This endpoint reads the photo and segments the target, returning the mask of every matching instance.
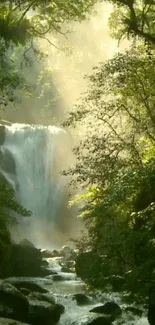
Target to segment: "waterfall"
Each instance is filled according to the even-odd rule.
[[[57,228],[61,228],[63,208],[67,211],[66,202],[66,178],[60,174],[60,170],[66,167],[69,159],[69,137],[65,131],[56,127],[52,126],[47,127],[39,125],[12,124],[11,126],[5,126],[5,138],[4,142],[1,146],[1,154],[5,163],[0,164],[0,171],[5,177],[9,183],[13,186],[17,200],[22,206],[32,212],[32,216],[24,219],[20,224],[20,230],[23,227],[25,233],[25,237],[29,239],[36,244],[41,244],[43,247],[43,241],[50,242],[52,236],[56,234]],[[9,164],[9,160],[6,165],[6,159],[10,160],[10,167]],[[53,234],[51,229],[54,229]],[[11,163],[13,159],[14,164]]]

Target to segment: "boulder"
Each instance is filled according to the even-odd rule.
[[[34,244],[33,244],[27,239],[25,238],[19,242],[19,245],[33,247],[35,247]]]
[[[13,286],[12,285],[1,280],[0,283],[0,317],[6,317],[21,321],[26,321],[27,319],[28,312],[29,308],[29,304],[27,298],[18,290]]]
[[[29,296],[27,295],[31,294],[31,290],[24,288],[20,288],[20,292],[22,292],[25,296]]]
[[[36,292],[43,293],[47,293],[48,291],[41,286],[36,283],[35,280],[37,279],[21,278],[22,279],[18,278],[8,278],[3,281],[12,285],[18,289],[18,290],[25,289]]]
[[[57,310],[61,313],[59,314],[63,314],[65,311],[65,307],[61,304],[56,304],[57,308]]]
[[[59,256],[59,254],[56,250],[52,251],[46,250],[47,249],[42,249],[41,252],[41,256],[44,258],[50,258]]]
[[[14,319],[2,318],[0,316],[0,325],[30,325],[26,323],[23,323],[22,321],[22,323],[18,321],[12,320]]]
[[[62,255],[58,252],[60,251],[54,250],[52,252],[52,257],[60,257]]]
[[[45,294],[37,292],[31,292],[29,296],[30,299],[35,299],[39,301],[44,301],[50,303],[55,304],[55,298],[49,293],[45,293]]]
[[[67,259],[71,257],[74,252],[75,251],[68,246],[66,245],[62,247],[60,251],[60,255],[66,258]]]
[[[68,273],[73,273],[73,272],[69,267],[64,265],[63,267],[62,265],[61,272]]]
[[[42,267],[49,267],[49,264],[47,260],[42,260]]]
[[[55,275],[58,273],[56,271],[49,269],[43,266],[41,266],[40,276],[42,277],[46,277],[51,275]]]
[[[98,306],[90,310],[90,312],[97,313],[102,313],[108,315],[110,315],[112,320],[115,320],[116,317],[122,313],[122,310],[118,304],[114,302],[108,302],[103,305],[99,306]]]
[[[140,309],[136,307],[132,306],[128,306],[124,308],[125,313],[126,312],[129,312],[135,315],[136,316],[137,316],[141,317],[143,313],[144,312]]]
[[[53,281],[64,281],[65,279],[62,275],[56,274],[52,276]]]
[[[12,245],[11,255],[12,259],[12,276],[26,277],[29,276],[33,277],[42,275],[41,274],[41,272],[42,258],[40,250],[36,248],[29,245],[13,244]]]
[[[76,300],[77,304],[77,305],[82,306],[82,305],[86,305],[90,304],[90,301],[89,296],[88,298],[85,294],[81,293],[79,293],[75,294],[72,298],[74,300]]]
[[[28,322],[33,325],[44,325],[42,324],[49,325],[53,325],[57,323],[59,321],[61,313],[60,307],[55,304],[52,304],[47,302],[39,301],[34,299],[30,299],[32,300],[29,300],[29,307],[30,305],[29,311]]]

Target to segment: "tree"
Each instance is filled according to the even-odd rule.
[[[62,28],[63,24],[72,21],[81,21],[86,19],[87,15],[91,10],[94,5],[99,1],[95,0],[88,0],[86,1],[82,0],[74,1],[76,0],[66,1],[63,0],[59,1],[44,0],[36,1],[38,0],[17,1],[13,1],[1,1],[0,6],[0,17],[1,33],[0,35],[6,42],[11,41],[16,44],[25,44],[26,41],[34,38],[35,37],[41,38],[45,38],[47,34],[53,31],[60,33],[63,33]]]
[[[137,37],[154,46],[155,44],[155,29],[154,25],[155,9],[155,4],[154,0],[144,0],[140,1],[132,0],[111,0],[115,7],[115,9],[111,16],[110,21],[110,26],[113,31],[113,36],[120,40],[122,37],[126,36],[129,38]],[[116,30],[116,25],[118,27]]]
[[[33,0],[29,0],[25,1],[21,0],[5,1],[0,1],[0,56],[1,60],[0,71],[0,103],[2,110],[11,101],[15,100],[15,89],[25,88],[27,86],[21,71],[21,67],[18,66],[11,54],[18,48],[20,48],[21,56],[23,52],[23,57],[26,62],[32,64],[32,61],[28,55],[30,51],[41,58],[43,58],[44,54],[40,52],[36,42],[40,39],[44,39],[48,42],[50,46],[57,46],[47,37],[51,32],[55,33],[59,33],[66,37],[68,31],[64,31],[64,25],[71,21],[81,21],[87,18],[93,7],[99,0],[75,0],[62,1],[40,0],[41,1]]]
[[[103,257],[103,267],[98,270],[91,281],[100,288],[104,286],[104,277],[110,275],[125,276],[126,281],[124,288],[142,293],[143,289],[145,294],[150,282],[154,280],[155,263],[152,257],[155,251],[154,242],[155,216],[155,182],[154,153],[155,141],[154,106],[155,102],[154,91],[155,70],[154,65],[154,56],[151,61],[141,46],[136,51],[130,50],[122,54],[118,54],[110,60],[94,68],[94,73],[88,77],[88,90],[82,97],[80,102],[70,114],[63,126],[83,126],[87,131],[78,145],[74,150],[77,158],[77,164],[67,172],[75,177],[75,184],[79,183],[83,187],[88,187],[84,194],[73,199],[73,204],[80,202],[80,215],[84,218],[88,231],[87,246],[81,250],[91,249]],[[145,282],[143,288],[141,282]]]

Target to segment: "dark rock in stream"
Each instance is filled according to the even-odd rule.
[[[77,305],[82,306],[82,305],[86,305],[90,304],[90,301],[89,296],[88,298],[85,294],[81,293],[78,293],[74,295],[72,299],[75,300],[76,300],[77,304]]]
[[[129,312],[130,312],[135,315],[141,317],[143,313],[144,312],[140,309],[133,306],[128,306],[124,308],[124,311]]]
[[[1,318],[0,316],[0,325],[28,325],[30,324],[24,323],[22,321],[22,323],[18,321],[12,319],[6,318]]]
[[[69,267],[64,265],[63,267],[62,265],[61,272],[68,273],[73,273],[73,272]]]
[[[31,292],[31,290],[24,288],[20,288],[20,291],[26,296],[28,296]]]
[[[13,286],[10,284],[3,281],[0,281],[0,317],[5,317],[10,318],[21,321],[25,321],[27,318],[29,308],[29,304],[27,298],[18,290]]]
[[[40,276],[42,277],[46,277],[50,275],[57,275],[57,272],[53,270],[47,268],[43,266],[41,266]]]
[[[25,288],[23,289],[28,289],[28,290],[37,292],[42,293],[47,293],[48,291],[41,286],[36,283],[35,284],[35,279],[23,278],[19,279],[21,278],[8,278],[3,281],[12,285],[18,289],[19,290]]]
[[[60,309],[58,305],[49,303],[47,302],[39,301],[34,299],[30,299],[29,302],[29,311],[28,322],[33,325],[52,325],[56,324],[59,320],[61,315],[61,313]]]
[[[51,251],[44,249],[42,249],[41,252],[41,254],[43,258],[47,258],[60,257],[61,256],[59,252],[56,250]]]
[[[65,307],[61,304],[56,304],[55,301],[54,295],[53,297],[50,293],[42,294],[37,292],[34,292],[30,293],[30,294],[28,298],[33,299],[35,299],[39,301],[51,303],[49,304],[55,304],[57,309],[58,311],[59,309],[60,314],[64,313],[65,309]]]
[[[53,304],[55,303],[55,299],[54,296],[53,296],[49,293],[43,293],[35,292],[31,292],[29,296],[30,299],[38,299],[36,300],[41,301],[48,302]]]
[[[58,274],[56,274],[52,276],[53,281],[63,281],[66,279],[64,277]]]
[[[103,305],[99,306],[98,306],[90,310],[90,312],[97,313],[102,313],[108,315],[110,315],[112,320],[115,320],[116,317],[122,313],[122,310],[118,304],[114,302],[108,302]]]
[[[48,269],[49,265],[48,261],[44,259],[43,261],[42,259],[42,267],[47,267]]]

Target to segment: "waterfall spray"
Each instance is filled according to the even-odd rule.
[[[39,125],[12,124],[12,126],[5,126],[5,140],[0,150],[4,158],[7,153],[8,160],[11,159],[14,161],[14,169],[8,167],[9,163],[1,166],[1,172],[14,189],[17,200],[22,206],[32,212],[32,216],[20,222],[20,227],[27,238],[36,244],[52,241],[53,231],[64,226],[63,222],[64,206],[67,205],[66,198],[66,193],[67,181],[66,177],[61,175],[61,170],[67,167],[69,159],[69,137],[64,130],[53,126],[46,127]]]

